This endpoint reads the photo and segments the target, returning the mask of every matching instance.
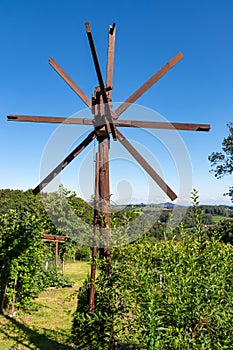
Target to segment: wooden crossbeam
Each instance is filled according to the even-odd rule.
[[[78,124],[89,125],[93,125],[93,119],[87,118],[68,118],[64,117],[46,116],[38,116],[20,115],[7,115],[8,121],[28,122],[48,123],[65,124]]]
[[[43,234],[42,236],[44,241],[53,242],[61,242],[61,243],[66,241],[68,237],[66,236],[53,235],[47,234]]]
[[[120,127],[126,127],[145,128],[160,129],[164,129],[194,131],[202,131],[206,132],[210,130],[210,124],[188,123],[166,122],[149,121],[129,120],[114,120],[113,122],[115,126]],[[7,115],[8,121],[31,122],[47,123],[70,124],[89,125],[93,125],[93,119],[89,118],[72,118],[45,116],[37,116],[15,115]],[[102,126],[102,120],[101,123]]]
[[[122,120],[120,121],[116,121],[114,122],[116,126],[123,127],[131,127],[142,128],[163,129],[179,130],[194,131],[206,131],[206,132],[210,130],[210,125],[208,124],[185,123],[169,122],[144,121],[132,120]]]

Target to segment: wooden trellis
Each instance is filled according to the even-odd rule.
[[[59,254],[59,243],[65,243],[68,237],[66,236],[57,235],[43,234],[43,241],[46,242],[54,242],[55,244],[55,266],[56,270],[58,266]],[[64,257],[62,260],[62,275],[64,275]]]

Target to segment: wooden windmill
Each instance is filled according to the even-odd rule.
[[[97,252],[97,244],[96,239],[98,230],[108,243],[110,232],[110,210],[109,161],[109,154],[110,136],[115,141],[119,141],[168,196],[171,200],[175,200],[177,197],[173,191],[131,144],[118,129],[122,127],[169,129],[196,131],[209,131],[210,125],[206,124],[172,123],[148,121],[128,120],[119,120],[120,115],[125,111],[172,68],[183,58],[183,55],[179,52],[166,64],[156,73],[141,86],[115,110],[112,109],[113,72],[114,62],[115,35],[116,31],[115,23],[109,27],[108,40],[108,55],[106,77],[106,81],[104,82],[97,55],[89,22],[85,26],[99,85],[95,90],[91,100],[64,71],[52,57],[49,62],[54,69],[65,81],[92,111],[93,119],[89,118],[69,118],[36,116],[14,115],[8,115],[8,120],[13,121],[53,123],[93,125],[93,129],[87,137],[33,190],[34,194],[38,193],[50,182],[76,157],[96,138],[98,141],[98,151],[96,154],[96,170],[95,193],[94,227],[93,258],[95,259]],[[101,256],[109,260],[110,252],[107,243],[100,249]],[[90,290],[90,312],[94,311],[94,286],[92,282]],[[102,223],[98,220],[98,211],[104,212],[104,219]],[[95,281],[95,263],[93,263],[91,273],[91,279]]]

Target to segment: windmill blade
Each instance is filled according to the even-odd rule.
[[[186,123],[166,122],[143,121],[133,120],[122,120],[120,121],[116,121],[114,122],[116,126],[123,127],[130,127],[143,128],[164,129],[169,129],[174,130],[174,129],[178,130],[197,131],[204,131],[206,132],[210,130],[210,125],[208,124],[204,124]]]
[[[126,138],[120,133],[118,129],[116,129],[117,137],[120,142],[137,161],[152,178],[158,185],[168,196],[172,201],[176,199],[178,197],[177,196],[173,191],[155,171],[149,164],[138,152]]]
[[[106,86],[110,89],[108,93],[108,96],[111,101],[112,99],[113,79],[114,62],[115,46],[115,42],[116,26],[114,22],[112,26],[109,26],[108,43],[108,59],[107,63],[106,80]]]
[[[90,109],[92,108],[92,104],[90,99],[88,97],[79,87],[67,74],[58,64],[52,57],[50,57],[49,62],[49,63],[54,69],[63,79],[72,89],[82,100]]]
[[[93,119],[87,118],[67,118],[63,117],[45,116],[37,116],[19,115],[7,115],[8,121],[28,122],[48,123],[67,124],[78,124],[89,125],[93,125]]]
[[[115,110],[115,112],[118,116],[119,117],[125,110],[141,96],[150,88],[160,79],[172,68],[183,58],[183,56],[181,52],[179,52],[167,63],[156,73],[150,78],[139,88],[122,104]]]
[[[110,128],[112,133],[113,139],[116,140],[116,134],[115,129],[111,115],[110,107],[109,106],[103,79],[102,76],[101,70],[95,47],[94,42],[91,31],[90,25],[87,21],[85,24],[89,43],[96,72],[98,80],[101,93],[105,107],[106,117],[110,124]]]
[[[148,128],[159,129],[163,129],[195,131],[202,131],[206,132],[210,130],[210,124],[181,123],[171,122],[162,122],[131,120],[117,120],[113,122],[115,126],[122,127]],[[71,118],[48,116],[39,116],[17,115],[7,115],[8,121],[29,122],[48,123],[67,124],[76,125],[74,124],[89,125],[93,125],[93,119],[89,118]],[[99,126],[102,126],[102,121],[101,123]],[[98,126],[98,123],[94,125]]]
[[[42,182],[32,191],[36,195],[57,176],[66,166],[84,150],[96,136],[95,135],[95,131],[92,131],[70,154],[54,169],[50,173],[50,174],[46,176]]]
[[[101,70],[99,62],[97,55],[93,38],[91,31],[90,25],[87,21],[85,24],[89,43],[95,68],[99,84],[101,92],[103,96],[104,103],[107,103],[107,98],[105,90],[104,82],[102,76]]]

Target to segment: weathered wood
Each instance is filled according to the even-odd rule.
[[[112,134],[113,139],[116,140],[116,134],[115,129],[112,118],[111,113],[110,107],[108,101],[106,90],[102,76],[101,70],[95,46],[91,31],[90,24],[87,22],[86,24],[85,22],[86,30],[89,42],[93,60],[100,88],[104,104],[105,111],[106,117],[110,125],[110,127]]]
[[[60,242],[64,242],[66,241],[68,237],[67,236],[53,235],[47,234],[43,234],[42,237],[43,237],[43,241],[52,242],[56,242],[54,241]]]
[[[90,109],[91,107],[91,101],[85,93],[79,87],[68,75],[58,64],[52,57],[50,57],[49,62],[49,63],[54,69],[63,79],[72,89],[82,100]]]
[[[109,172],[109,141],[106,137],[99,140],[99,155],[100,159],[99,166],[100,167],[99,172],[99,197],[100,209],[103,216],[103,220],[101,220],[101,228],[100,226],[101,234],[101,238],[99,238],[103,240],[103,245],[100,251],[100,257],[104,257],[108,260],[110,256],[110,251],[108,247],[108,242],[110,238],[110,193]]]
[[[109,26],[108,43],[108,58],[107,62],[106,79],[106,85],[109,89],[108,93],[108,99],[111,103],[112,99],[113,80],[114,64],[115,44],[115,43],[116,26],[114,22],[112,26]]]
[[[8,121],[28,122],[48,123],[65,124],[78,124],[89,125],[93,125],[93,119],[89,118],[68,118],[64,117],[46,116],[38,116],[20,115],[7,115]]]
[[[140,87],[122,104],[115,110],[115,112],[118,116],[119,117],[126,109],[140,97],[150,88],[159,80],[172,68],[183,58],[183,53],[179,52],[167,63],[156,73],[150,78]]]
[[[210,130],[210,125],[208,124],[188,123],[166,122],[149,121],[129,120],[114,120],[113,122],[115,126],[120,127],[127,127],[144,128],[163,129],[195,131],[206,131],[206,132]],[[72,118],[45,116],[36,116],[14,115],[7,115],[8,121],[30,122],[49,123],[75,124],[84,125],[93,125],[93,119],[89,118]],[[99,126],[97,122],[95,126]],[[100,125],[104,124],[101,121]]]
[[[58,247],[59,249],[58,241],[55,241],[55,266],[56,270],[58,266]]]
[[[173,191],[165,182],[159,175],[149,164],[138,152],[131,144],[120,132],[118,129],[116,129],[117,137],[120,142],[137,161],[151,177],[157,184],[169,197],[172,201],[176,199],[178,197],[177,196]]]
[[[91,276],[90,290],[89,301],[89,313],[92,314],[94,313],[95,303],[95,291],[96,269],[97,247],[97,242],[99,229],[99,152],[96,152],[96,156],[95,175],[95,189],[94,206],[94,210],[93,231],[93,238],[92,255]]]
[[[100,66],[96,50],[94,42],[91,31],[90,25],[87,21],[85,24],[86,28],[86,30],[90,47],[94,64],[99,84],[103,97],[104,99],[104,94],[106,97],[104,81],[103,80]]]
[[[68,237],[66,236],[55,235],[47,234],[43,234],[42,237],[44,242],[54,242],[55,244],[55,268],[59,267],[58,266],[58,255],[59,243],[65,243]],[[62,261],[62,275],[64,275],[65,267],[64,255],[63,254]]]
[[[209,131],[210,129],[210,125],[208,124],[203,124],[187,123],[167,122],[146,121],[128,120],[123,120],[119,121],[114,121],[114,125],[121,127],[131,127],[142,128],[163,129],[177,130],[196,131]]]
[[[94,131],[92,131],[70,154],[52,171],[46,176],[43,180],[33,191],[34,194],[37,194],[55,178],[67,165],[83,151],[96,136]]]
[[[16,290],[18,282],[18,276],[16,276],[14,282],[13,290],[12,305],[12,309],[11,311],[13,317],[14,315],[15,306],[16,296]]]

